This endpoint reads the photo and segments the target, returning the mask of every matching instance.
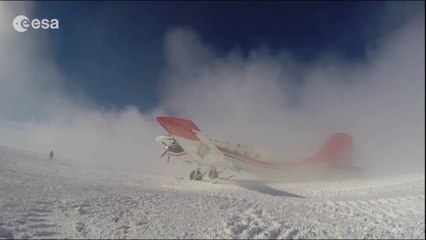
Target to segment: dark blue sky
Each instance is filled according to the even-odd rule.
[[[244,53],[263,44],[272,50],[287,50],[300,62],[309,62],[314,60],[325,51],[333,51],[349,61],[362,61],[365,57],[365,49],[374,45],[374,41],[384,31],[382,23],[378,21],[378,17],[390,4],[397,5],[402,3],[367,2],[209,2],[72,2],[37,2],[35,17],[46,18],[58,18],[60,22],[60,31],[51,31],[49,37],[55,48],[54,56],[60,69],[67,79],[66,85],[70,89],[78,89],[98,103],[106,107],[122,107],[130,104],[138,106],[142,110],[147,110],[157,105],[159,87],[157,83],[161,71],[165,65],[163,47],[165,31],[173,27],[189,27],[199,34],[201,38],[211,46],[220,54],[224,54],[233,49],[238,48]],[[397,24],[397,17],[393,24]]]

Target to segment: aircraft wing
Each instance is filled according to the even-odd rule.
[[[173,137],[185,151],[188,155],[197,161],[200,165],[204,165],[217,167],[221,167],[229,169],[237,169],[232,162],[227,160],[222,152],[209,140],[193,122],[189,120],[169,117],[157,117],[157,120],[163,128],[165,128]]]

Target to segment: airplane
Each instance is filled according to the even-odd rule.
[[[320,166],[335,167],[339,168],[344,167],[351,167],[350,163],[352,151],[352,139],[350,135],[345,133],[335,133],[318,152],[312,156],[300,161],[287,162],[269,161],[262,158],[264,151],[238,143],[233,143],[225,140],[209,137],[204,133],[190,120],[172,117],[156,117],[157,121],[169,134],[156,137],[156,141],[163,146],[166,150],[160,158],[167,154],[167,162],[173,159],[196,165],[196,169],[190,172],[189,180],[202,180],[207,172],[210,180],[216,180],[223,171],[230,170],[237,172],[243,172],[259,174],[269,170],[276,171],[289,170],[293,171],[302,167],[311,166],[316,169]],[[207,171],[201,172],[201,167],[206,167]]]

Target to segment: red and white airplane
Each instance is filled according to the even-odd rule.
[[[207,172],[210,179],[217,179],[220,173],[226,170],[232,170],[238,172],[242,171],[250,173],[259,173],[268,170],[277,171],[298,169],[304,166],[314,166],[315,170],[319,166],[342,167],[350,166],[349,160],[352,150],[352,138],[348,134],[342,133],[337,133],[331,137],[321,150],[313,156],[300,161],[292,162],[286,162],[268,161],[263,159],[261,155],[267,155],[263,149],[258,149],[240,144],[218,139],[211,138],[205,135],[191,120],[169,117],[157,117],[157,121],[170,134],[157,137],[156,141],[165,147],[166,151],[161,156],[168,155],[168,161],[172,158],[196,165],[196,169],[190,173],[190,180],[202,180],[202,178]],[[204,172],[200,172],[202,167],[208,168]]]

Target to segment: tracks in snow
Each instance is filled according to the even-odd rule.
[[[255,203],[248,203],[243,211],[232,214],[227,220],[224,225],[224,233],[227,238],[255,238],[259,239],[272,238],[288,239],[299,238],[326,238],[331,236],[343,238],[349,236],[353,236],[357,238],[370,238],[379,237],[386,234],[402,237],[407,237],[411,234],[405,232],[407,226],[404,226],[404,222],[408,222],[414,219],[421,225],[424,217],[424,195],[410,195],[412,196],[383,198],[364,200],[313,201],[311,200],[301,200],[298,207],[299,211],[295,214],[290,213],[295,206],[294,202],[286,202],[287,207],[283,209],[277,208],[277,212],[285,214],[280,217],[270,213],[275,212],[270,209],[266,212]],[[343,228],[337,224],[330,224],[336,221],[347,226],[349,228]],[[417,229],[418,233],[422,235],[422,230]]]

